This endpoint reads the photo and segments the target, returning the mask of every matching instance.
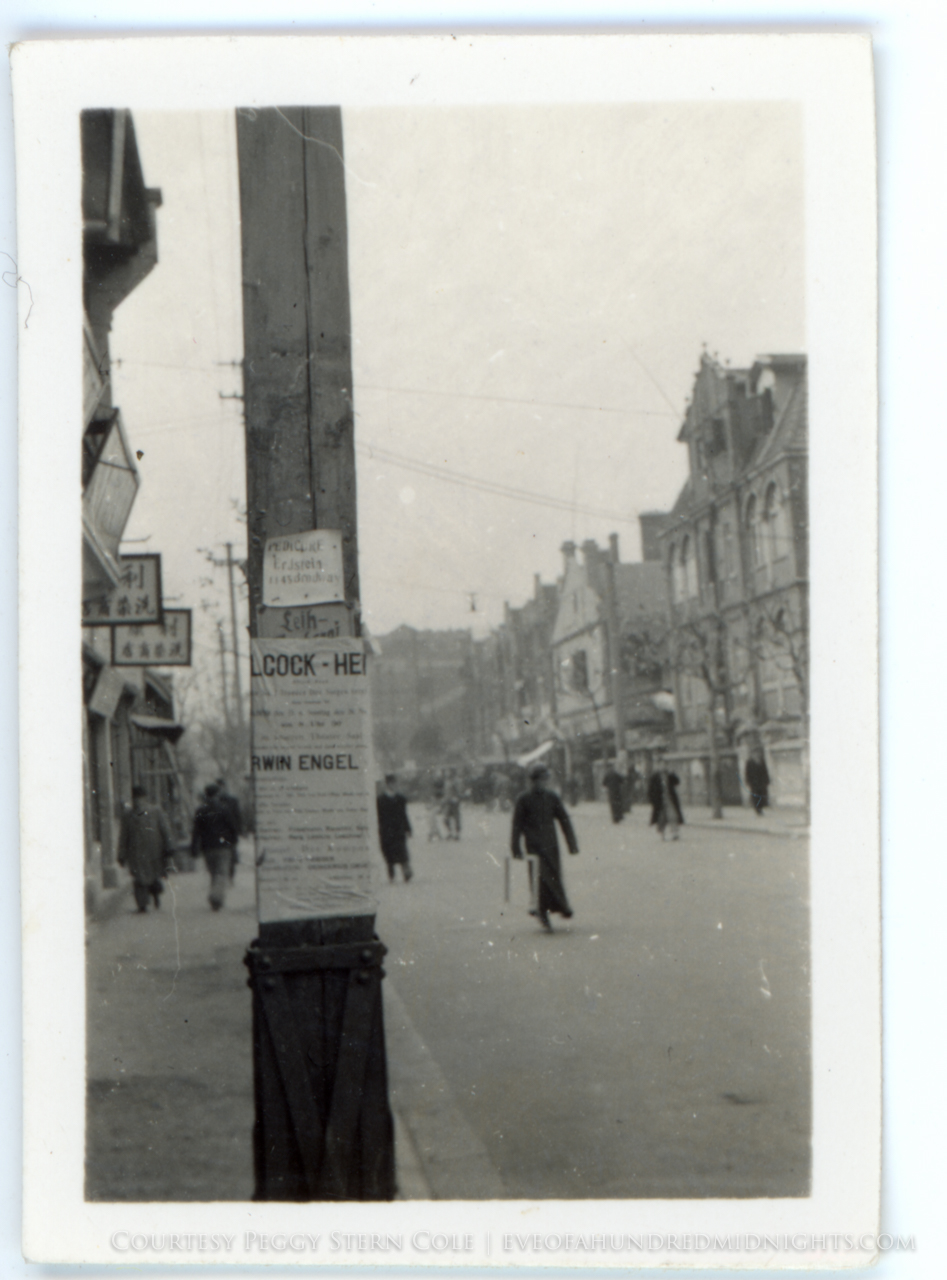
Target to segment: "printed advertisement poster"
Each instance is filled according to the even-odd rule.
[[[328,639],[269,639],[252,641],[252,765],[255,787],[258,873],[258,906],[260,922],[370,914],[377,908],[372,891],[373,854],[377,843],[374,788],[371,761],[368,681],[362,640],[341,637]]]

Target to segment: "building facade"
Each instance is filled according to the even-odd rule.
[[[704,353],[678,439],[688,448],[689,475],[674,507],[655,537],[662,554],[671,608],[669,647],[674,686],[675,720],[672,760],[682,778],[684,799],[696,804],[713,800],[713,777],[722,803],[745,803],[744,768],[751,751],[762,750],[770,773],[772,800],[783,805],[808,803],[808,553],[806,357],[799,355],[760,356],[749,369],[726,368]]]
[[[544,584],[536,573],[532,598],[519,608],[504,604],[504,621],[490,636],[475,643],[475,667],[479,724],[477,752],[479,758],[509,761],[532,751],[556,735],[556,686],[552,647],[552,635],[558,610],[558,588],[556,584]]]
[[[135,784],[145,785],[152,799],[161,803],[183,836],[185,796],[173,749],[183,728],[175,722],[171,680],[143,667],[112,666],[111,627],[95,623],[106,595],[122,587],[129,570],[119,555],[120,542],[141,481],[119,408],[113,403],[108,340],[114,311],[157,263],[156,212],[161,192],[145,187],[131,115],[126,111],[96,110],[81,113],[83,250],[83,424],[81,458],[82,510],[82,641],[85,881],[87,906],[92,910],[104,892],[118,887],[116,859],[120,816]]]
[[[650,769],[653,751],[667,745],[671,717],[661,697],[666,680],[662,641],[667,629],[667,592],[664,570],[659,559],[621,563],[617,535],[612,534],[608,550],[587,539],[579,550],[573,542],[563,543],[564,568],[551,644],[555,681],[556,721],[565,752],[564,771],[573,795],[596,798],[606,760],[616,756],[622,768],[631,763],[643,774]],[[655,651],[646,661],[642,658],[641,643]],[[639,637],[641,644],[628,643],[632,637]]]

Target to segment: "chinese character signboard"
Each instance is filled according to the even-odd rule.
[[[264,606],[302,606],[344,601],[341,533],[327,530],[315,530],[306,533],[269,538],[265,545],[262,594]]]
[[[161,556],[155,553],[121,556],[119,563],[121,571],[119,585],[98,599],[84,600],[83,605],[82,626],[95,626],[131,623],[160,623],[162,619]]]
[[[163,615],[163,622],[138,625],[114,625],[112,631],[112,665],[117,666],[189,666],[191,662],[191,609],[165,609]]]

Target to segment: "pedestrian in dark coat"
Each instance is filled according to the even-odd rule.
[[[457,779],[452,775],[445,782],[444,796],[442,810],[447,839],[459,841],[461,830],[461,795],[460,786]]]
[[[203,802],[195,812],[192,840],[192,854],[195,858],[203,856],[211,877],[209,899],[212,910],[219,911],[224,905],[227,885],[231,878],[238,835],[238,831],[231,808],[221,800],[218,786],[215,782],[205,788]]]
[[[385,789],[376,800],[380,844],[391,882],[395,880],[395,867],[401,865],[404,882],[410,881],[413,875],[408,852],[406,837],[413,834],[407,812],[407,801],[404,795],[396,791],[396,775],[390,774],[385,776]]]
[[[630,765],[624,781],[624,808],[626,813],[631,814],[636,795],[636,789],[639,775],[634,765]]]
[[[567,919],[574,915],[563,887],[556,821],[561,828],[570,852],[577,855],[579,850],[572,824],[559,796],[545,787],[549,774],[545,766],[537,765],[530,772],[531,789],[518,798],[513,814],[511,844],[512,856],[518,860],[524,857],[520,842],[525,840],[526,853],[538,858],[539,883],[536,904],[530,914],[536,915],[544,929],[551,932],[550,911],[560,914]]]
[[[614,824],[620,823],[623,819],[625,808],[625,779],[618,772],[614,764],[610,763],[608,769],[604,775],[602,785],[607,790],[612,820]]]
[[[169,863],[173,855],[173,843],[169,823],[161,807],[146,801],[147,792],[144,787],[136,784],[132,791],[132,805],[121,816],[117,860],[119,865],[127,867],[133,878],[134,895],[139,913],[147,912],[149,898],[153,899],[156,910],[160,907],[160,896],[163,890],[161,880],[167,876]]]
[[[670,830],[672,839],[677,840],[679,836],[679,828],[684,820],[677,792],[677,788],[680,782],[679,776],[662,764],[651,776],[648,787],[648,799],[652,809],[649,825],[655,825],[664,840],[666,830]]]
[[[243,828],[243,821],[239,801],[237,797],[227,791],[225,779],[217,778],[216,783],[218,790],[218,800],[229,810],[238,838]],[[234,878],[236,865],[239,861],[239,848],[235,843],[230,875],[231,883]]]
[[[762,810],[769,805],[769,792],[770,776],[761,750],[757,749],[747,761],[745,768],[745,781],[751,797],[751,803],[758,816],[762,816]]]

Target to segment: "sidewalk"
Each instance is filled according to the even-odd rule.
[[[793,838],[808,838],[810,832],[804,811],[796,807],[772,807],[765,809],[761,815],[748,808],[726,806],[723,810],[723,819],[712,819],[710,807],[691,806],[684,810],[685,823],[694,826],[788,837]]]
[[[761,817],[752,809],[736,806],[724,806],[722,819],[712,819],[710,806],[691,806],[684,804],[683,808],[685,827],[709,828],[720,831],[736,831],[759,835],[768,835],[792,838],[808,838],[810,833],[804,810],[800,807],[775,806],[765,809]],[[610,820],[607,801],[580,802],[573,811],[584,819]],[[650,807],[642,802],[634,806],[630,819],[634,823],[647,822]]]
[[[252,842],[241,841],[241,863],[224,911],[214,915],[207,907],[207,874],[201,869],[170,878],[160,911],[138,916],[125,874],[103,912],[89,921],[87,946],[88,1018],[87,1083],[88,1106],[86,1196],[95,1201],[250,1200],[253,1188],[251,1133],[253,1122],[251,1004],[242,957],[257,931]],[[394,1115],[397,1200],[491,1199],[504,1193],[483,1145],[461,1115],[446,1083],[412,1023],[389,976],[383,985],[391,1107]]]

